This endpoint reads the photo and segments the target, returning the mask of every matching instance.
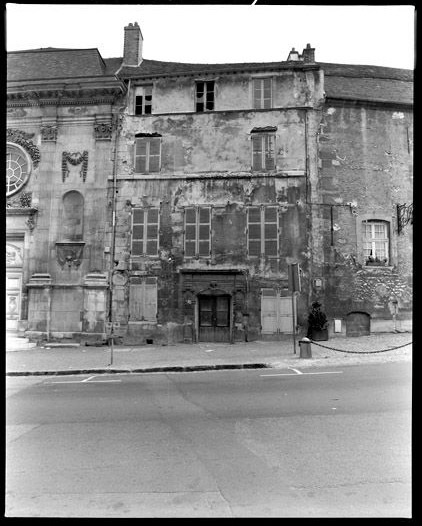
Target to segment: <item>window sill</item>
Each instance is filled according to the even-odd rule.
[[[374,271],[382,269],[389,270],[391,271],[394,267],[391,265],[383,265],[375,266],[377,265],[372,265],[366,266],[368,265],[362,265],[362,269],[365,270],[371,271],[374,270]]]

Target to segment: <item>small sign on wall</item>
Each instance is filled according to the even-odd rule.
[[[337,333],[341,333],[342,331],[342,321],[339,319],[334,319],[334,332]]]

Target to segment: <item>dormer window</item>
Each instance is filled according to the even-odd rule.
[[[214,110],[215,88],[215,81],[197,81],[196,84],[196,100],[195,100],[197,112],[205,112]]]
[[[139,86],[135,88],[135,115],[146,115],[152,113],[152,85],[147,86]]]

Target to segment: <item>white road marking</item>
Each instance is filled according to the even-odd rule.
[[[59,384],[88,383],[104,383],[117,382],[121,382],[121,379],[98,380],[92,380],[96,377],[95,375],[89,377],[82,380],[61,381],[59,381],[45,382],[48,384]]]
[[[339,374],[343,372],[341,371],[327,371],[325,372],[311,372],[299,373],[302,375],[314,375],[333,374]],[[298,376],[298,374],[286,373],[276,373],[272,374],[265,374],[259,375],[262,377],[286,376]]]
[[[298,374],[305,374],[297,369],[290,367],[288,368],[294,371]]]

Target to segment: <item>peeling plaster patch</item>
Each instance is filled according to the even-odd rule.
[[[339,204],[342,204],[343,202],[343,198],[339,197],[337,198],[335,198],[334,201]]]
[[[392,114],[392,118],[395,119],[404,119],[404,113],[402,112],[395,112]]]
[[[336,109],[332,107],[330,108],[328,108],[327,113],[329,115],[333,115],[336,111]]]

